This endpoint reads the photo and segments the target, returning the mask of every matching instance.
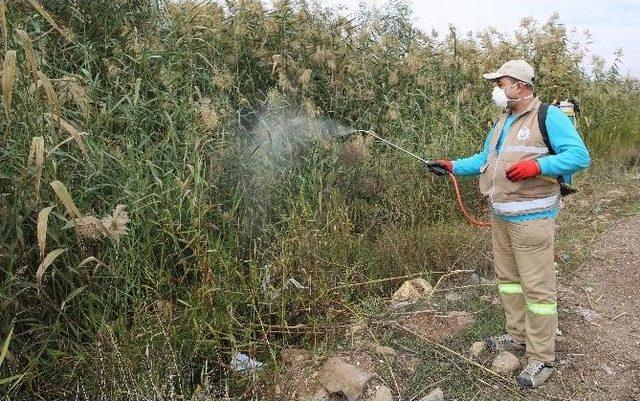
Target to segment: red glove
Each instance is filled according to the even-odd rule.
[[[426,168],[432,172],[437,175],[445,175],[445,173],[441,172],[441,168],[451,173],[453,172],[453,165],[451,161],[449,160],[436,160],[438,161],[426,163]]]
[[[509,167],[506,172],[506,177],[511,181],[520,181],[526,179],[532,178],[541,175],[541,170],[539,165],[536,160],[525,160],[514,164]]]

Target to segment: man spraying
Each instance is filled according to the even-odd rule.
[[[534,69],[524,60],[511,60],[502,65],[496,72],[482,75],[494,84],[492,99],[504,112],[486,138],[482,151],[470,157],[456,160],[439,160],[426,166],[438,174],[444,169],[456,175],[468,176],[479,175],[480,192],[488,198],[492,213],[491,222],[493,255],[499,290],[506,318],[506,333],[485,340],[492,350],[526,350],[528,364],[517,378],[518,384],[528,388],[538,387],[552,374],[555,362],[555,338],[558,324],[556,282],[554,255],[555,218],[558,213],[560,194],[560,181],[570,180],[570,175],[587,167],[590,162],[589,153],[570,119],[558,107],[548,107],[541,103],[534,91]]]

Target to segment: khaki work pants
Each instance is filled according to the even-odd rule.
[[[554,264],[555,219],[549,218],[537,219],[515,223],[502,220],[492,215],[492,239],[494,262],[498,280],[498,286],[501,296],[506,318],[506,331],[513,336],[515,340],[526,344],[526,356],[530,359],[552,364],[555,360],[555,339],[558,323],[556,301],[556,278]]]

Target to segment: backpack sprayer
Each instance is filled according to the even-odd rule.
[[[441,175],[448,175],[452,182],[455,190],[457,202],[464,217],[472,224],[476,226],[487,227],[491,225],[491,223],[478,220],[471,215],[467,210],[462,200],[458,182],[454,175],[452,173],[436,164],[434,161],[427,160],[381,137],[371,130],[356,130],[349,133],[349,135],[357,133],[364,133],[371,136],[392,147],[403,152],[424,163],[433,171]]]

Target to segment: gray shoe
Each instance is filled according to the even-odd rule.
[[[519,375],[516,379],[519,385],[525,388],[537,388],[549,378],[553,372],[554,368],[551,366],[539,361],[532,360]]]
[[[485,339],[485,342],[489,348],[493,351],[521,351],[526,349],[525,343],[518,342],[509,334],[504,334],[499,336],[489,337]]]

